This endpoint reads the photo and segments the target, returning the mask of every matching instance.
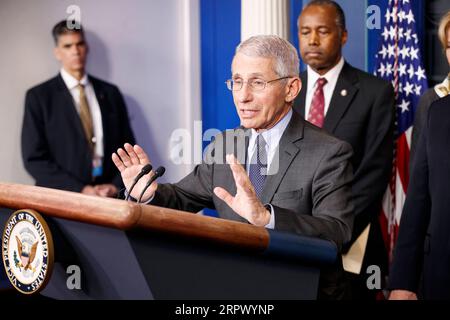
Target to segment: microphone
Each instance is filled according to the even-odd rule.
[[[138,200],[138,203],[140,203],[143,196],[145,192],[148,188],[155,180],[163,175],[164,175],[166,169],[162,165],[155,170],[155,173],[150,179],[147,183],[142,191]]]
[[[128,201],[131,195],[131,193],[133,189],[137,183],[142,177],[143,176],[149,173],[152,169],[152,165],[150,164],[146,164],[141,170],[141,172],[136,176],[132,185],[131,186],[127,196],[125,200]]]

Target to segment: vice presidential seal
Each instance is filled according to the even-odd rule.
[[[50,278],[53,266],[54,254],[52,237],[49,229],[45,221],[40,214],[33,210],[18,210],[9,217],[4,230],[2,240],[2,254],[5,271],[12,285],[19,291],[25,294],[33,294],[43,289]]]

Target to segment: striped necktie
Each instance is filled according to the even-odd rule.
[[[253,185],[258,198],[261,196],[264,186],[266,178],[268,165],[267,161],[266,142],[261,134],[258,134],[256,141],[256,149],[252,156],[251,161],[249,167],[249,178]]]

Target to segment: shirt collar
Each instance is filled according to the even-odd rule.
[[[71,75],[63,68],[60,71],[61,77],[62,77],[65,84],[69,90],[71,90],[77,87],[77,86],[80,82],[83,86],[87,86],[89,82],[88,79],[87,74],[85,73],[80,81],[79,81]]]
[[[316,85],[316,81],[320,78],[325,78],[327,81],[327,83],[333,83],[337,82],[337,79],[344,65],[345,61],[343,57],[341,57],[340,61],[331,69],[325,74],[321,75],[313,70],[308,64],[307,68],[308,78],[307,89],[308,91],[312,90],[315,86]]]
[[[261,133],[270,151],[271,150],[278,145],[282,135],[287,127],[292,117],[292,107],[287,114],[273,127],[267,130],[265,130]],[[255,129],[251,128],[251,136],[249,142],[249,146],[252,151],[256,144],[256,139],[258,135]]]

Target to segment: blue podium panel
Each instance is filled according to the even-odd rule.
[[[270,231],[270,242],[268,247],[259,251],[245,249],[177,235],[140,229],[125,231],[90,224],[50,217],[42,213],[51,230],[55,249],[55,266],[49,282],[41,294],[47,297],[57,299],[180,299],[184,300],[203,299],[242,299],[275,300],[279,299],[302,300],[317,299],[320,271],[322,267],[333,263],[336,258],[336,247],[329,241]],[[6,220],[14,210],[3,210],[0,215],[2,229]]]
[[[174,238],[161,235],[151,235],[145,230],[128,232],[129,238],[155,299],[256,299],[260,300],[293,299],[304,299],[309,300],[316,299],[320,271],[316,266],[302,264],[297,261],[285,258],[268,256],[262,253],[252,253],[225,247],[219,247],[198,241]]]

